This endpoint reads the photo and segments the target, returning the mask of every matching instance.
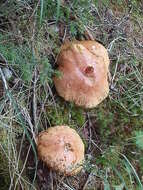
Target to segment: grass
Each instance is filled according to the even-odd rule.
[[[4,189],[69,189],[76,190],[80,189],[91,190],[95,189],[118,190],[142,190],[143,162],[142,156],[143,152],[143,95],[142,34],[143,18],[141,1],[132,1],[128,2],[123,0],[116,1],[81,1],[43,0],[35,2],[31,0],[19,1],[12,0],[0,3],[1,8],[0,13],[0,68],[6,67],[11,70],[13,74],[12,78],[8,81],[1,80],[0,83],[3,93],[0,97],[0,172],[1,188]],[[97,108],[89,110],[85,110],[65,101],[57,95],[52,79],[53,74],[61,74],[56,71],[56,62],[60,47],[65,39],[89,39],[89,35],[101,42],[108,50],[111,62],[110,67],[111,74],[110,81],[110,92],[109,97],[100,104]],[[34,142],[35,134],[53,125],[67,124],[76,129],[83,139],[86,149],[86,159],[83,171],[77,177],[64,177],[50,171],[39,161],[37,167],[33,161],[37,156]]]

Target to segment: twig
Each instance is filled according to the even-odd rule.
[[[67,27],[66,29],[65,27],[64,34],[62,41],[64,42],[66,38],[67,31]]]
[[[8,89],[8,86],[3,72],[1,68],[0,67],[0,72],[4,86],[7,92]]]
[[[89,40],[93,40],[94,42],[94,37],[93,36],[87,27],[84,25],[85,31],[85,35],[88,39]]]
[[[54,190],[54,186],[53,175],[52,170],[50,170],[50,177],[51,181],[50,186],[51,184],[51,190]]]
[[[124,40],[125,40],[127,39],[120,36],[116,38],[108,45],[108,49],[107,47],[108,52],[111,52],[113,45],[115,42],[121,39]]]
[[[31,117],[30,117],[29,113],[26,108],[21,108],[21,112],[24,117],[29,125],[30,129],[30,131],[32,134],[33,138],[36,144],[36,137],[35,136],[34,127],[31,121]]]
[[[118,58],[116,62],[115,70],[112,78],[111,83],[113,86],[113,82],[115,78],[117,72],[118,64],[120,59],[120,55],[119,53]]]
[[[0,53],[0,57],[2,58],[4,63],[6,63],[7,66],[7,61],[5,57]],[[1,61],[2,61],[2,60],[1,59]]]
[[[87,188],[88,183],[89,183],[92,173],[92,171],[88,176],[86,181],[82,189],[82,190],[86,190]]]
[[[69,190],[76,190],[72,188],[66,184],[67,183],[62,182],[63,186]]]
[[[30,21],[31,19],[34,15],[36,11],[37,10],[40,3],[40,0],[38,0],[38,2],[34,9],[34,10],[29,19]]]
[[[91,139],[92,144],[97,147],[100,151],[102,154],[103,152],[103,150],[92,140]]]
[[[49,93],[52,98],[55,109],[57,116],[58,114],[57,108],[54,96],[52,91],[48,83],[47,82],[46,86],[48,89]]]

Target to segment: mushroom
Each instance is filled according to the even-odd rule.
[[[84,160],[84,145],[80,137],[75,130],[67,126],[57,126],[55,127],[51,127],[47,129],[47,130],[40,133],[37,137],[37,147],[39,159],[46,163],[47,166],[51,169],[59,172],[65,175],[71,176],[76,174],[82,169],[82,165]]]
[[[56,89],[59,95],[65,99],[65,100],[74,102],[76,105],[81,106],[88,108],[96,107],[99,103],[107,97],[109,92],[108,76],[109,70],[109,59],[107,51],[104,46],[99,43],[95,41],[75,41],[71,42],[66,42],[62,47],[57,61],[58,65],[58,69],[62,76],[55,76],[53,80],[55,84]]]

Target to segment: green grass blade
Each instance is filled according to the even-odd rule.
[[[130,167],[132,171],[132,172],[134,175],[141,189],[143,189],[143,186],[137,173],[135,169],[128,159],[124,154],[121,154],[124,159],[126,162]]]
[[[44,4],[44,0],[41,0],[40,3],[40,25],[42,22],[43,14]]]
[[[36,177],[37,169],[38,161],[37,156],[36,149],[32,140],[26,127],[25,126],[24,120],[22,115],[21,114],[21,113],[17,105],[17,104],[12,95],[9,91],[10,90],[6,89],[6,93],[8,97],[12,103],[15,110],[17,114],[18,120],[19,120],[24,131],[30,144],[31,144],[32,149],[34,153],[35,163],[35,172],[34,177],[32,182],[32,186],[34,184]]]
[[[56,22],[58,22],[60,14],[60,9],[61,1],[59,0],[57,0],[57,7],[56,18]]]
[[[26,127],[25,126],[23,118],[20,113],[20,111],[17,105],[17,104],[14,99],[11,93],[7,90],[6,94],[7,92],[7,95],[11,101],[18,116],[18,120],[20,121],[21,125],[22,126],[25,133],[26,134],[29,141],[32,147],[36,160],[37,160],[37,155],[35,147],[32,140]]]
[[[128,189],[124,180],[124,179],[118,170],[113,166],[112,167],[113,171],[116,173],[120,180],[121,180],[122,184],[124,184],[124,188],[127,190],[128,190]]]

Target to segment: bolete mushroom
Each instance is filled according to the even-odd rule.
[[[72,42],[68,42],[64,43],[62,47],[57,61],[58,65],[58,69],[62,76],[55,76],[54,81],[56,89],[59,95],[65,99],[65,100],[74,102],[76,105],[81,106],[88,108],[96,107],[99,103],[107,97],[109,92],[108,76],[109,68],[109,59],[107,51],[104,46],[99,43],[95,41],[76,41]]]
[[[82,166],[84,159],[84,145],[80,137],[75,130],[67,126],[58,126],[54,127],[51,127],[47,129],[47,130],[40,133],[37,137],[37,146],[39,159],[46,163],[47,166],[51,169],[59,172],[65,175],[74,175],[78,173],[82,168]]]

